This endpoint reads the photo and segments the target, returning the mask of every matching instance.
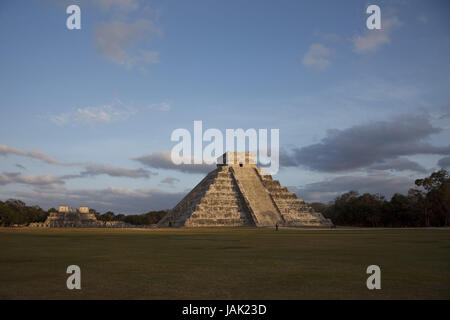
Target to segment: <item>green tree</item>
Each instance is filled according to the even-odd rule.
[[[447,226],[450,222],[450,172],[444,169],[432,173],[430,176],[423,179],[416,179],[415,184],[420,188],[410,190],[410,192],[416,198],[417,204],[420,207],[424,217],[425,226]]]

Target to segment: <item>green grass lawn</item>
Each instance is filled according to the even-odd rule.
[[[1,228],[0,233],[0,299],[421,299],[450,299],[450,229],[403,229],[299,230],[291,229],[278,231],[252,228],[226,229],[151,229],[147,230],[81,229],[11,229]],[[366,267],[372,264],[381,266],[381,290],[367,290],[366,285]],[[66,289],[66,267],[73,264],[80,266],[82,290],[70,290]]]

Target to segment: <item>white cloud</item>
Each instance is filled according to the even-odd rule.
[[[424,24],[427,24],[428,22],[428,18],[426,16],[422,15],[418,17],[418,21]]]
[[[321,39],[321,41],[325,42],[330,43],[340,42],[342,37],[335,33],[328,33],[317,30],[315,31],[314,31],[313,35]]]
[[[149,105],[148,109],[153,109],[157,110],[164,111],[166,112],[171,110],[171,104],[169,102],[165,101],[163,102]]]
[[[325,46],[319,43],[311,44],[308,50],[304,56],[302,61],[305,66],[313,68],[319,70],[323,70],[330,66],[331,62],[330,60],[331,54],[331,50]]]
[[[394,28],[401,25],[400,21],[397,17],[393,16],[381,20],[381,30],[366,30],[362,35],[358,35],[353,38],[353,50],[358,53],[364,53],[373,52],[383,45],[387,44],[391,42],[391,38],[390,34]]]
[[[64,126],[68,124],[88,125],[92,125],[100,123],[108,123],[126,119],[136,113],[132,108],[115,107],[110,105],[98,107],[94,107],[78,108],[76,111],[53,116],[50,117],[50,120],[55,124],[59,126]]]
[[[134,22],[114,21],[103,23],[97,26],[95,30],[95,39],[97,48],[102,55],[114,62],[129,68],[136,66],[143,66],[159,62],[159,55],[157,51],[143,47],[149,44],[152,38],[156,35],[160,35],[161,31],[151,20],[145,19],[139,19]]]
[[[122,11],[131,11],[136,10],[139,6],[138,2],[135,0],[94,0],[94,3],[98,6],[104,10],[108,10],[114,8],[116,8]]]

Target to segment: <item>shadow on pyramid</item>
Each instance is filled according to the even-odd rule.
[[[281,226],[304,227],[332,227],[333,223],[308,206],[293,193],[289,192],[286,187],[282,187],[278,180],[273,180],[271,175],[262,174],[261,168],[256,166],[256,154],[245,152],[227,152],[217,159],[217,168],[211,172],[171,210],[158,223],[158,227],[231,227],[242,226],[273,227],[277,224]]]

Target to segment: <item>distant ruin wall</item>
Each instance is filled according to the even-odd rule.
[[[76,212],[51,212],[50,214],[44,222],[38,222],[29,224],[29,227],[36,228],[139,228],[145,226],[134,225],[120,221],[101,221],[97,220],[94,214],[90,213],[89,214],[89,210],[86,206],[88,213]]]

